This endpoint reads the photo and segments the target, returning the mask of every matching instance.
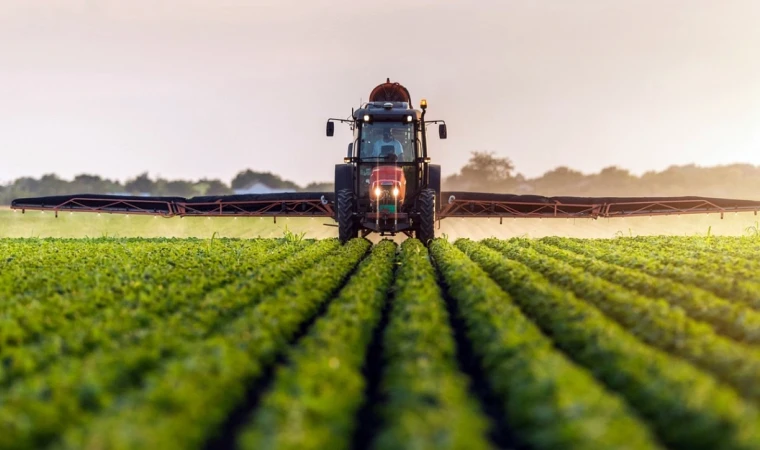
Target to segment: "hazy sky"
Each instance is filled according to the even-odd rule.
[[[474,149],[511,157],[520,172],[533,177],[562,164],[589,173],[614,164],[638,173],[675,164],[760,163],[760,0],[581,0],[385,1],[77,0],[0,0],[0,181],[55,172],[68,179],[84,171],[123,180],[147,170],[154,176],[193,178],[218,177],[226,181],[245,168],[274,172],[298,182],[332,180],[334,163],[341,163],[350,136],[347,127],[337,126],[333,139],[323,135],[327,117],[346,117],[387,76],[408,86],[415,104],[424,96],[429,102],[428,117],[447,119],[450,139],[441,142],[431,129],[431,155],[447,175],[460,169]]]

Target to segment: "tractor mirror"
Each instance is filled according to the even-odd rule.
[[[332,137],[334,134],[334,124],[332,121],[328,121],[326,127],[326,134],[328,137]]]
[[[353,147],[353,143],[349,143],[348,145],[347,156],[349,158],[353,157],[352,156]]]
[[[442,139],[446,139],[447,137],[447,130],[445,122],[444,124],[439,124],[439,138]]]

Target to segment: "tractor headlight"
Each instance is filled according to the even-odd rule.
[[[398,197],[400,192],[400,191],[398,187],[394,187],[392,192],[394,197]]]
[[[376,187],[374,191],[376,197],[380,197],[382,193],[382,189],[380,187]]]

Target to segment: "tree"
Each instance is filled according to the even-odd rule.
[[[494,152],[480,152],[474,151],[468,163],[461,169],[459,174],[447,178],[446,183],[448,188],[462,189],[474,191],[504,191],[514,187],[516,179],[513,173],[515,168],[511,160],[505,157],[496,157]]]
[[[193,183],[185,180],[173,180],[166,183],[166,195],[170,196],[187,197],[191,197],[195,195],[195,191]]]
[[[246,189],[258,183],[264,184],[270,188],[279,189],[286,189],[299,190],[299,186],[290,181],[284,180],[279,176],[268,172],[256,172],[249,169],[245,171],[238,173],[232,181],[231,184],[232,189],[236,190],[241,189]]]
[[[327,192],[334,191],[335,187],[334,182],[313,182],[306,185],[303,189],[303,191],[308,192]]]
[[[127,181],[124,187],[127,192],[134,194],[150,193],[154,192],[154,183],[149,177],[147,172],[141,174],[135,178]]]
[[[46,174],[41,177],[38,185],[39,195],[45,196],[60,195],[69,193],[67,189],[69,183],[59,177],[55,174],[51,173],[52,174]]]
[[[225,195],[232,194],[233,190],[219,179],[200,179],[196,184],[196,188],[200,190],[203,195]]]
[[[585,184],[587,184],[587,177],[582,173],[564,166],[560,166],[544,174],[533,181],[536,193],[542,195],[580,195]]]
[[[14,190],[22,192],[34,193],[35,195],[39,195],[40,191],[40,181],[34,178],[30,177],[22,177],[15,180],[10,189],[12,191]]]
[[[632,191],[636,188],[637,177],[631,174],[629,170],[620,168],[616,166],[610,166],[602,169],[599,174],[592,175],[592,181],[596,191],[591,195],[602,196],[626,196],[631,195]]]
[[[119,192],[123,190],[123,188],[119,183],[107,179],[103,179],[96,175],[85,174],[81,174],[76,176],[69,186],[68,190],[73,193],[82,193],[105,194],[112,192]]]

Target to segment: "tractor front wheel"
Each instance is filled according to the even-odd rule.
[[[435,231],[434,233],[436,204],[435,205],[436,193],[434,189],[424,189],[421,193],[418,199],[418,204],[419,220],[416,228],[416,236],[423,244],[427,246],[430,240],[434,239]]]
[[[352,191],[348,189],[343,189],[338,191],[336,200],[338,224],[339,228],[339,242],[344,243],[352,239],[358,237],[358,227],[353,213],[354,211],[354,195]]]

